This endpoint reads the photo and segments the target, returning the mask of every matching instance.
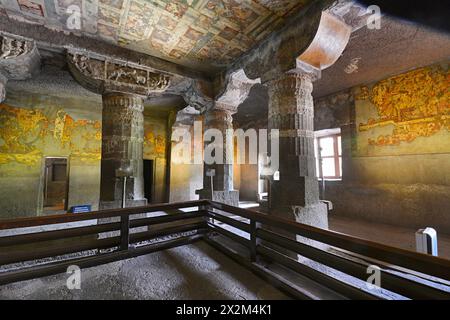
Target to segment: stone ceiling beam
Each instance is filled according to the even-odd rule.
[[[94,52],[100,55],[107,56],[123,61],[127,61],[143,65],[158,71],[193,79],[210,80],[210,76],[202,72],[186,67],[155,57],[94,39],[51,30],[41,25],[22,23],[0,15],[0,26],[1,34],[7,34],[18,35],[35,41],[38,48],[44,48],[52,50],[58,50],[62,52],[67,49],[76,49],[90,52]]]

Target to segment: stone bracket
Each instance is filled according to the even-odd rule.
[[[235,113],[239,105],[243,103],[247,98],[249,94],[252,87],[256,84],[260,84],[262,80],[258,79],[252,79],[248,78],[243,69],[241,69],[236,71],[229,74],[226,79],[225,84],[223,87],[223,92],[219,93],[215,100],[215,107],[218,109],[229,110]]]
[[[67,50],[67,58],[69,69],[76,80],[84,87],[96,93],[101,94],[108,92],[119,92],[144,96],[148,96],[153,93],[164,92],[170,85],[171,76],[156,71],[134,63],[125,62],[102,56],[82,51]]]
[[[189,86],[184,91],[182,95],[186,103],[190,106],[194,108],[202,113],[206,112],[214,107],[213,93],[213,89],[210,83],[205,81],[197,80],[191,80]]]
[[[0,31],[0,102],[4,100],[6,94],[5,87],[8,80],[25,80],[30,78],[38,72],[40,68],[40,57],[34,41],[20,37],[10,35]]]

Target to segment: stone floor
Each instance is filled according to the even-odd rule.
[[[392,246],[409,250],[416,251],[415,236],[416,230],[409,228],[401,227],[387,224],[365,221],[366,220],[348,218],[334,215],[331,211],[329,217],[329,229],[338,232],[376,242]],[[439,257],[443,258],[450,259],[450,229],[448,234],[438,233],[438,249]],[[258,211],[264,212],[264,208],[257,206],[255,202],[248,201],[246,202],[241,202],[239,207],[247,208]]]
[[[176,248],[131,259],[82,270],[80,290],[69,290],[66,285],[69,274],[63,274],[21,282],[0,287],[0,299],[169,299],[263,299],[287,299],[288,297],[243,267],[228,258],[205,243],[200,242],[193,245]]]
[[[418,230],[396,226],[359,220],[336,216],[330,213],[329,218],[329,228],[334,231],[347,234],[372,241],[404,249],[415,251],[415,232]],[[443,258],[450,259],[450,235],[444,234],[438,234],[438,249],[439,257]]]

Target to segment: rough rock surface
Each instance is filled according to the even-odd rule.
[[[237,264],[205,243],[198,243],[193,245],[185,246],[139,257],[82,270],[81,275],[81,290],[69,290],[66,285],[69,274],[62,274],[0,286],[0,299],[169,299],[287,299],[285,295],[241,266]]]

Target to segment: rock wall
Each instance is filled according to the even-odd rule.
[[[68,206],[84,204],[91,204],[94,211],[98,209],[100,186],[100,176],[102,112],[101,100],[88,99],[83,97],[63,97],[55,95],[37,93],[33,91],[24,91],[24,84],[19,92],[8,88],[7,98],[0,106],[0,205],[2,209],[0,219],[16,217],[34,216],[43,214],[44,163],[46,157],[68,157],[69,179]],[[145,117],[144,159],[156,159],[155,182],[155,202],[165,202],[166,155],[167,119]]]
[[[381,81],[319,99],[315,102],[315,130],[340,127],[342,134],[343,162],[343,180],[338,182],[326,182],[325,198],[335,203],[333,214],[416,228],[429,226],[450,234],[450,112],[449,73],[448,64],[438,64],[385,79]]]

